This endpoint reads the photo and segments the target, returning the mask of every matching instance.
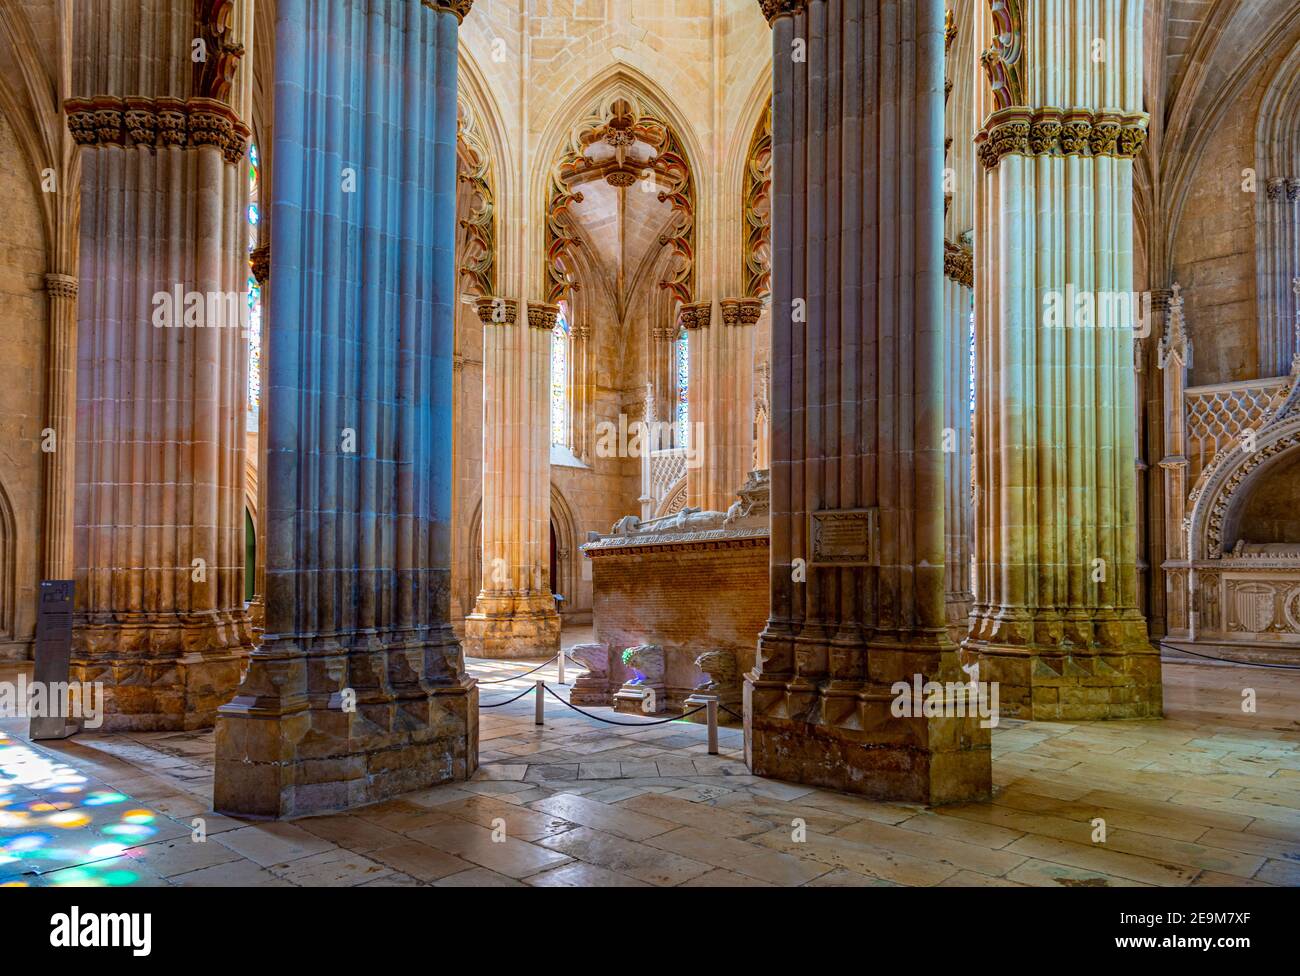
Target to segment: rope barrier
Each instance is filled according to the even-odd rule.
[[[611,725],[631,727],[649,727],[681,720],[705,710],[705,706],[701,706],[681,715],[655,721],[641,722],[632,723],[609,720],[588,712],[566,701],[547,686],[543,685],[546,692],[570,709],[596,721]]]
[[[1300,670],[1300,666],[1294,666],[1249,662],[1226,658],[1220,658],[1196,653],[1180,647],[1173,647],[1172,651],[1212,661],[1250,667],[1286,670]],[[1172,656],[1168,660],[1177,662],[1177,657]]]
[[[508,700],[489,704],[484,704],[480,703],[479,708],[491,708],[509,704],[535,691],[535,687],[529,687],[514,697]]]
[[[743,715],[737,713],[719,702],[718,707],[724,712],[739,720],[743,721]]]
[[[477,679],[479,685],[502,683],[518,679],[534,673],[549,665],[558,659],[558,654],[531,670],[515,675],[491,680]]]

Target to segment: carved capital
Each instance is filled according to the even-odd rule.
[[[269,278],[270,266],[270,242],[266,241],[253,249],[250,255],[250,265],[253,276],[259,285],[264,285]]]
[[[552,331],[555,327],[559,311],[558,305],[542,302],[530,303],[527,308],[528,326],[548,332]]]
[[[794,16],[805,11],[808,0],[759,0],[759,4],[763,14],[770,26],[778,18],[784,16]]]
[[[421,0],[424,6],[438,12],[449,12],[456,16],[458,23],[463,22],[464,18],[469,14],[473,0]]]
[[[152,150],[161,147],[193,148],[207,146],[219,149],[227,162],[237,163],[246,152],[250,129],[227,104],[217,99],[197,97],[186,100],[167,97],[151,98],[136,96],[124,98],[100,95],[89,98],[68,98],[64,104],[70,132],[77,145],[94,146],[143,146]]]
[[[1286,182],[1286,197],[1287,201],[1293,203],[1300,199],[1300,179],[1288,179]]]
[[[475,308],[481,322],[485,325],[513,325],[517,322],[518,303],[514,300],[497,296],[483,296],[475,300]]]
[[[970,247],[944,240],[944,273],[946,277],[968,288],[973,289],[973,252]]]
[[[682,329],[690,330],[709,327],[711,321],[712,303],[708,301],[683,304],[679,314],[679,323]]]
[[[52,272],[45,275],[45,282],[47,293],[52,297],[68,299],[76,299],[78,292],[78,280],[75,276]]]
[[[754,298],[731,298],[721,300],[720,305],[724,324],[730,326],[754,325],[761,315],[762,303],[760,299]]]

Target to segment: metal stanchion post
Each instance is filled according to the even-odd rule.
[[[537,680],[535,683],[535,725],[540,726],[544,725],[544,711],[545,703],[544,698],[545,690],[545,685],[543,680]]]
[[[558,683],[562,685],[566,684],[565,673],[565,649],[561,646],[557,657],[558,665]]]
[[[706,712],[708,731],[708,755],[719,755],[718,736],[718,699],[714,697],[708,700],[706,704]]]

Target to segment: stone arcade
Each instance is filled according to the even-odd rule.
[[[1296,884],[1300,592],[1300,0],[25,0],[0,6],[0,374],[0,700],[69,709],[89,690],[94,715],[63,715],[71,740],[33,739],[16,706],[0,713],[0,883],[103,883],[114,871],[165,884]],[[42,582],[73,590],[67,680],[33,688]],[[179,846],[196,818],[212,824],[204,846]],[[1090,837],[1097,817],[1117,825],[1104,846]]]

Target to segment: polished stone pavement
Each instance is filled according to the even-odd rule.
[[[721,729],[721,755],[707,755],[704,726],[679,722],[636,728],[605,726],[548,697],[544,727],[533,726],[533,696],[481,712],[481,768],[472,782],[438,787],[352,812],[279,823],[243,821],[210,813],[213,765],[211,732],[81,735],[65,742],[28,743],[25,720],[0,719],[0,885],[740,886],[1021,885],[1300,885],[1300,675],[1293,671],[1167,661],[1164,721],[1060,723],[1005,721],[993,732],[994,801],[933,809],[881,802],[750,776],[742,763],[740,731]],[[542,677],[564,694],[552,664],[535,675],[481,686],[481,704],[504,701]],[[521,662],[474,660],[470,669],[484,680],[517,674],[532,666]],[[1259,711],[1242,713],[1244,688],[1254,689]]]

